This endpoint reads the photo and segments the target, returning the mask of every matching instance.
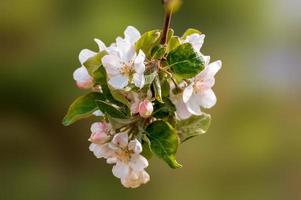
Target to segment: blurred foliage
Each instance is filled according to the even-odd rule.
[[[151,183],[136,190],[125,190],[111,174],[110,167],[102,160],[97,160],[88,150],[89,125],[93,120],[86,120],[66,129],[61,124],[61,120],[69,103],[76,97],[86,92],[77,89],[72,79],[72,71],[79,66],[78,54],[82,48],[97,49],[92,38],[97,37],[103,39],[107,44],[113,41],[116,36],[121,34],[127,25],[133,25],[143,32],[161,27],[163,22],[163,9],[160,1],[137,0],[125,1],[92,0],[88,1],[72,0],[1,0],[0,5],[0,88],[1,124],[0,154],[1,158],[0,171],[0,199],[10,200],[19,199],[136,199],[179,199],[236,200],[247,199],[266,200],[301,199],[300,185],[301,181],[301,130],[300,103],[301,91],[300,44],[301,26],[300,1],[290,0],[243,1],[239,0],[205,0],[201,1],[185,0],[181,8],[173,17],[172,26],[179,36],[189,27],[195,27],[207,35],[203,49],[205,54],[217,55],[212,60],[223,59],[223,67],[217,78],[215,89],[218,99],[216,107],[207,112],[211,114],[213,119],[208,133],[182,145],[177,158],[185,167],[178,170],[171,170],[157,159],[152,159],[148,170],[151,175]]]

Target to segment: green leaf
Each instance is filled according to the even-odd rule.
[[[164,79],[161,86],[162,96],[163,97],[168,97],[169,95],[170,87],[169,83],[167,79]]]
[[[145,54],[147,58],[150,58],[151,54],[151,51],[153,47],[157,45],[157,42],[160,37],[160,31],[158,30],[153,30],[148,32],[147,32],[142,35],[140,39],[136,42],[136,50],[139,51],[141,49]]]
[[[175,169],[183,166],[176,162],[175,156],[179,144],[179,140],[175,130],[169,123],[159,120],[161,121],[156,121],[149,125],[146,129],[147,135],[150,140],[151,144],[151,148],[152,152],[156,154],[159,158],[163,159],[170,167]]]
[[[110,123],[114,129],[120,129],[120,128],[130,124],[138,120],[137,119],[137,118],[124,119],[123,117],[123,119],[112,117],[109,115],[107,115],[108,119],[110,122]]]
[[[167,47],[167,52],[170,52],[176,48],[181,45],[181,41],[179,37],[177,36],[173,36],[169,41]]]
[[[201,34],[201,32],[199,30],[191,28],[190,28],[186,30],[183,35],[182,38],[184,41],[187,37],[188,36],[194,34]]]
[[[155,97],[159,102],[163,103],[162,97],[161,86],[160,81],[158,76],[156,76],[154,81],[153,84],[154,91],[155,95]]]
[[[106,102],[101,100],[97,100],[96,103],[99,109],[105,114],[109,115],[114,118],[127,118],[125,114],[119,109],[112,105]]]
[[[111,99],[112,98],[107,82],[107,77],[106,72],[103,66],[101,65],[100,65],[97,70],[93,73],[93,76],[95,83],[100,85],[103,93],[108,99]]]
[[[185,120],[177,121],[176,126],[177,131],[178,135],[180,138],[181,142],[184,142],[193,137],[198,136],[205,133],[208,129],[210,125],[211,120],[211,116],[209,114],[203,113],[203,115],[199,116],[193,116]]]
[[[147,91],[150,87],[154,80],[157,75],[158,77],[158,73],[156,72],[154,72],[148,75],[145,75],[145,84],[143,88],[143,91]]]
[[[165,55],[167,48],[165,45],[157,45],[152,49],[151,54],[152,59],[156,59],[158,60],[162,58],[163,58],[164,54]]]
[[[94,72],[101,66],[101,60],[106,54],[107,56],[107,52],[105,51],[103,51],[96,54],[96,55],[88,59],[84,64],[84,65],[87,69],[89,73],[92,77],[94,76]]]
[[[192,78],[204,69],[204,61],[201,55],[200,55],[196,52],[194,50],[191,45],[192,44],[186,43],[179,46],[168,54],[167,59],[167,61],[176,78],[179,82],[184,79]]]
[[[152,150],[151,149],[151,143],[147,136],[143,135],[145,136],[142,139],[142,151],[141,155],[145,157],[146,159],[150,160],[152,158],[153,154]]]
[[[110,90],[110,91],[114,99],[121,103],[125,105],[130,109],[131,106],[129,100],[128,102],[128,98],[127,100],[124,94],[123,96],[123,91],[114,89],[110,87],[109,86]]]
[[[100,100],[103,99],[103,95],[102,95],[99,93],[94,92],[80,97],[75,100],[71,105],[66,115],[63,120],[63,125],[68,126],[72,124],[78,120],[81,119],[91,116],[94,111],[98,110],[97,103],[96,105],[96,100]]]
[[[176,110],[175,106],[174,105],[169,98],[163,98],[163,102],[165,103],[162,103],[158,101],[156,101],[154,105],[154,109],[153,116],[157,118],[163,119],[167,119],[171,116],[173,116]]]

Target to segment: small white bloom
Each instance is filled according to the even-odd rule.
[[[97,53],[88,49],[82,49],[79,55],[79,60],[81,64],[81,67],[77,68],[74,72],[73,74],[73,78],[76,82],[77,86],[82,89],[88,89],[92,87],[93,85],[93,79],[89,74],[87,70],[84,66],[83,64],[90,58],[96,55]],[[99,52],[106,50],[106,46],[105,45],[102,41],[98,39],[94,39],[96,43],[97,43],[99,48]]]
[[[126,87],[130,82],[134,83],[136,87],[141,88],[144,86],[145,80],[144,76],[145,66],[144,62],[145,60],[145,54],[141,49],[138,54],[136,53],[134,43],[140,38],[140,34],[135,28],[130,26],[125,31],[125,39],[119,37],[116,39],[116,43],[112,44],[107,50],[108,54],[102,58],[102,62],[107,72],[109,79],[109,84],[116,89],[122,89]]]
[[[187,87],[185,89],[183,93],[183,101],[186,105],[188,111],[194,115],[201,115],[202,113],[200,109],[200,107],[206,108],[210,108],[214,106],[216,102],[216,97],[214,93],[211,88],[214,86],[215,80],[214,76],[220,69],[222,65],[222,61],[217,61],[205,66],[204,70],[198,74],[195,78],[192,79],[192,83]]]
[[[189,118],[192,114],[189,112],[187,108],[185,103],[183,101],[183,93],[182,93],[175,95],[171,93],[173,92],[170,92],[170,98],[174,105],[175,105],[176,109],[176,114],[177,118],[181,119],[182,120]]]
[[[144,169],[148,166],[148,161],[140,154],[142,151],[142,146],[140,142],[136,139],[129,141],[128,134],[124,132],[115,135],[112,141],[110,146],[112,150],[116,153],[110,158],[106,161],[111,164],[115,164],[113,167],[112,172],[115,177],[120,178],[122,184],[127,187],[135,188],[149,181],[149,176]]]

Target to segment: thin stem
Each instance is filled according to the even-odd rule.
[[[161,45],[165,45],[167,41],[167,36],[171,21],[172,11],[172,9],[167,8],[168,6],[169,0],[162,0],[163,6],[164,4],[165,12],[165,16],[163,30],[161,40]]]

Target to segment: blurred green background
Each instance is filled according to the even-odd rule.
[[[212,55],[212,60],[223,59],[223,68],[217,76],[215,91],[218,98],[218,104],[208,112],[214,117],[208,133],[184,144],[179,148],[178,159],[185,167],[175,171],[158,159],[152,159],[148,168],[152,181],[136,190],[124,189],[116,178],[112,176],[111,167],[102,160],[97,160],[88,150],[89,127],[93,119],[82,121],[70,127],[62,127],[61,120],[73,99],[86,92],[76,88],[72,76],[73,71],[79,66],[78,54],[82,48],[98,49],[92,39],[97,37],[109,44],[129,25],[135,26],[142,32],[161,27],[163,11],[159,0],[0,0],[0,95],[0,128],[0,199],[7,200],[23,199],[27,200],[54,199],[71,200],[94,199],[132,199],[157,200],[180,199],[233,200],[301,200],[301,194],[301,97],[301,0],[254,0],[250,1],[232,0],[185,0],[181,10],[173,16],[172,25],[178,35],[182,34],[186,28],[192,27],[202,30],[207,36],[203,49],[204,53]]]

